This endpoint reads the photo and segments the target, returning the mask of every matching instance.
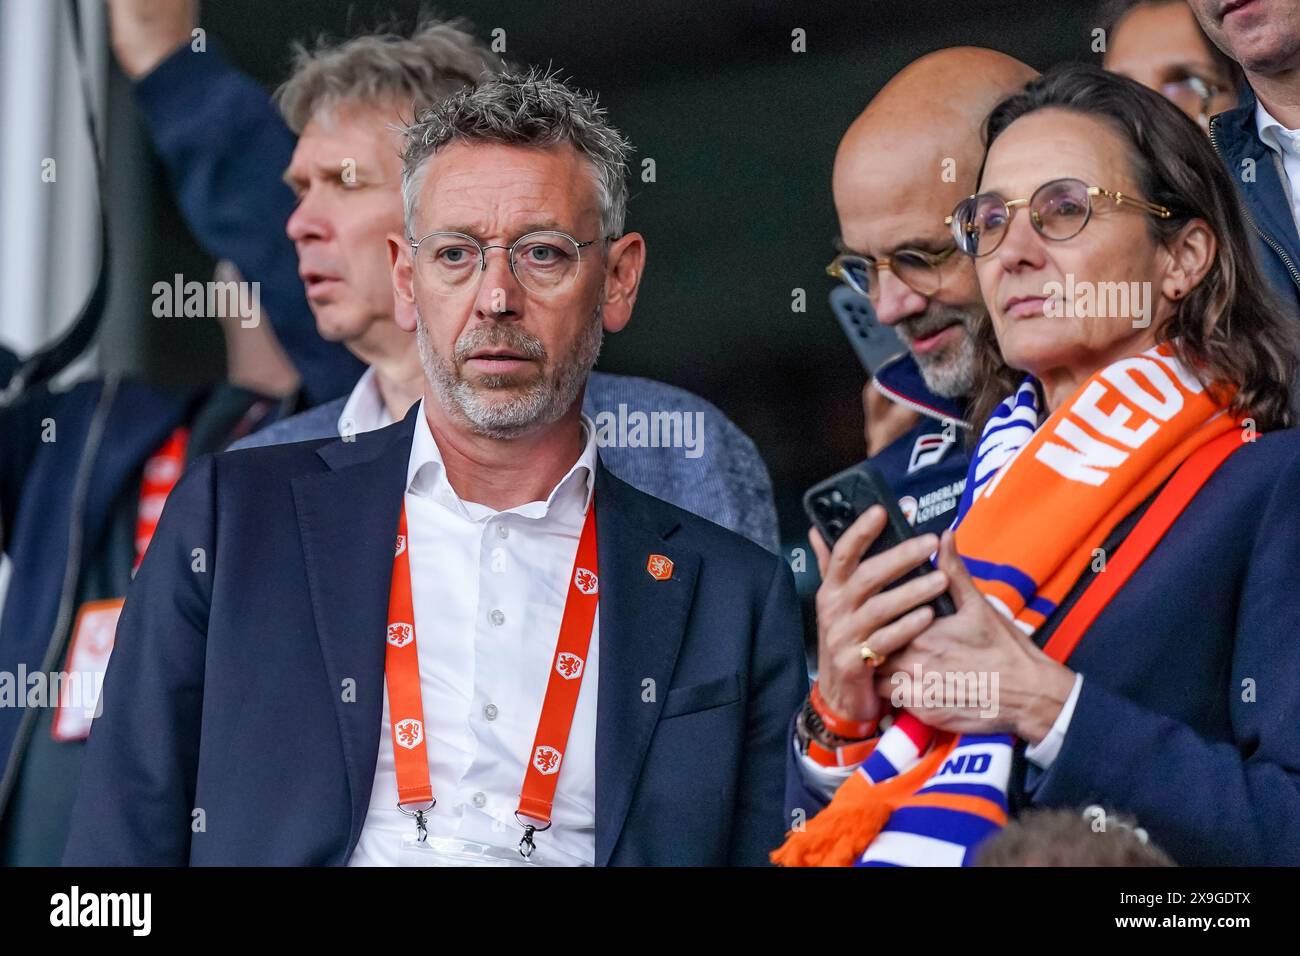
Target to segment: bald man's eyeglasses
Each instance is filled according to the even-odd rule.
[[[958,250],[954,245],[937,254],[913,249],[899,249],[892,255],[877,259],[848,251],[841,252],[826,268],[826,274],[843,282],[856,292],[876,303],[880,294],[879,271],[887,270],[912,290],[924,296],[934,295],[941,288],[944,268]]]

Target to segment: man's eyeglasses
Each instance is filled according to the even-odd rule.
[[[582,250],[600,240],[580,241],[561,231],[545,230],[526,234],[508,246],[482,244],[472,236],[457,232],[434,232],[418,240],[408,238],[413,254],[414,269],[419,280],[438,295],[456,295],[472,287],[486,270],[486,252],[491,249],[507,250],[511,272],[526,290],[542,296],[559,294],[572,286],[580,270]]]
[[[847,251],[839,254],[826,268],[827,274],[843,282],[859,294],[874,302],[878,301],[880,289],[879,270],[888,270],[911,289],[924,296],[934,295],[941,288],[944,266],[958,250],[954,245],[937,254],[913,249],[899,249],[892,255],[877,259]]]
[[[1105,197],[1118,205],[1139,208],[1161,219],[1169,219],[1173,213],[1166,207],[1124,194],[1089,185],[1078,179],[1067,178],[1048,182],[1037,189],[1029,199],[1005,200],[994,193],[984,193],[972,196],[960,202],[946,221],[960,250],[970,257],[983,257],[995,251],[1004,239],[1015,209],[1028,206],[1032,225],[1041,236],[1054,241],[1066,240],[1078,235],[1091,219],[1095,197]]]

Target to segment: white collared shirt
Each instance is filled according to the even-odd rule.
[[[585,445],[578,459],[546,499],[501,511],[460,499],[448,482],[441,454],[429,428],[421,400],[409,460],[405,498],[416,636],[430,775],[436,806],[427,816],[430,838],[451,837],[514,850],[523,832],[514,815],[551,668],[578,541],[592,497],[597,458],[594,423],[583,415]],[[595,854],[595,744],[599,630],[598,609],[574,720],[560,773],[550,829],[537,834],[533,862],[550,865],[593,865]],[[410,856],[400,852],[403,838],[416,832],[413,818],[398,811],[388,697],[385,689],[378,758],[368,813],[349,865],[398,865]]]
[[[1293,221],[1300,235],[1300,130],[1290,130],[1268,113],[1263,104],[1257,101],[1256,116],[1256,128],[1261,141],[1280,156],[1285,174],[1284,183],[1288,191]]]
[[[355,435],[375,430],[393,424],[395,420],[391,415],[380,391],[373,366],[368,366],[356,383],[341,412],[338,421],[338,431],[341,436]]]

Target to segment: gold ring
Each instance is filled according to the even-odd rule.
[[[860,655],[864,663],[870,663],[877,667],[882,666],[885,662],[887,655],[882,655],[872,649],[868,644],[865,643],[860,646]]]

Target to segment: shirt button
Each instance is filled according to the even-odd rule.
[[[509,529],[505,524],[499,523],[496,527],[497,534],[499,538],[504,539],[508,538],[509,534]]]
[[[485,794],[481,792],[477,792],[473,795],[472,800],[473,806],[482,809],[486,804],[487,800]]]
[[[494,609],[489,613],[489,618],[492,624],[496,626],[501,626],[505,620],[505,614],[499,609]]]
[[[484,708],[483,712],[486,719],[490,721],[495,720],[499,713],[497,706],[494,704],[489,703]]]

